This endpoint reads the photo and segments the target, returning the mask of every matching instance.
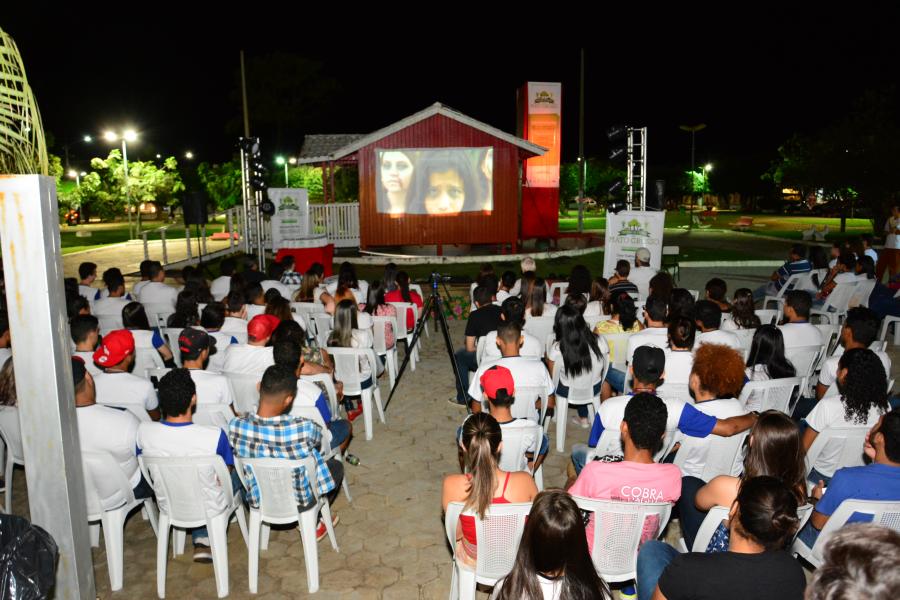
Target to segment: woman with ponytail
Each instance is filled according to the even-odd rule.
[[[449,502],[464,502],[464,510],[474,512],[478,518],[483,518],[490,505],[532,501],[538,493],[533,478],[526,471],[514,472],[503,471],[499,467],[500,449],[502,438],[500,426],[494,417],[487,413],[476,413],[469,416],[463,425],[461,445],[464,454],[465,474],[448,475],[443,481],[442,506],[445,513]],[[457,557],[474,566],[477,555],[477,545],[474,517],[461,514],[456,534]]]
[[[580,510],[570,495],[560,489],[540,492],[535,500],[524,529],[512,571],[495,586],[491,600],[609,600],[611,595],[605,582],[598,576],[589,554]]]
[[[731,600],[802,600],[806,581],[802,567],[784,548],[791,542],[799,525],[796,491],[776,477],[760,476],[743,481],[729,512],[729,546],[727,552],[681,554],[674,548],[662,542],[649,541],[641,548],[637,564],[638,598],[642,600],[720,600],[724,598]]]

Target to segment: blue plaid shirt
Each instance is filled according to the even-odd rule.
[[[318,450],[322,434],[320,427],[311,420],[301,417],[287,414],[269,418],[264,418],[252,413],[233,419],[229,425],[229,439],[237,456],[241,458],[282,458],[295,460],[306,458],[311,455],[315,458],[318,481],[317,490],[320,496],[334,489],[335,483],[327,466]],[[294,483],[296,498],[299,505],[308,505],[315,499],[304,468],[296,468],[294,472]],[[245,468],[245,475],[250,483],[250,504],[255,507],[259,505],[259,490],[252,472]]]
[[[299,285],[302,283],[302,279],[303,275],[301,273],[294,271],[287,271],[283,273],[283,274],[279,282],[285,285]]]

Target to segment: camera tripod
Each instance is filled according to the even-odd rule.
[[[428,315],[433,312],[435,320],[435,328],[440,327],[446,347],[456,382],[463,391],[467,389],[457,365],[447,323],[443,310],[444,301],[438,290],[438,284],[446,280],[439,273],[432,273],[430,283],[431,292],[425,303],[412,337],[408,342],[406,355],[398,371],[394,386],[383,408],[386,410],[400,382],[421,334],[426,326]],[[398,319],[398,326],[405,327],[406,315],[402,315],[402,320]],[[467,403],[467,411],[470,410]]]

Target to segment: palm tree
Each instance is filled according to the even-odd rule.
[[[38,107],[31,88],[28,83],[23,63],[14,40],[0,28],[0,173],[13,174],[48,174],[48,157],[42,124]]]

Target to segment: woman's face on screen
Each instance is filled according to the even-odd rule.
[[[465,200],[465,189],[464,182],[458,171],[452,168],[445,171],[432,172],[429,177],[429,182],[424,201],[425,209],[428,214],[444,214],[457,213],[462,210]]]
[[[395,151],[383,152],[381,167],[381,178],[384,188],[389,192],[398,192],[408,190],[413,171],[413,167],[411,162],[405,153]]]

